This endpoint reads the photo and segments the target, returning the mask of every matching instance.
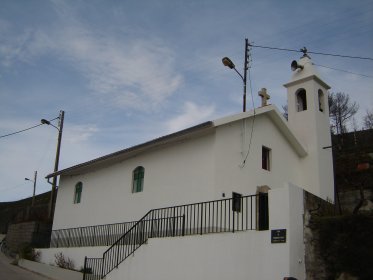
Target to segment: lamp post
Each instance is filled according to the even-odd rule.
[[[235,68],[235,64],[227,57],[223,57],[222,62],[223,64],[231,69],[235,70],[235,71],[241,78],[243,82],[243,112],[246,112],[246,95],[247,75],[248,66],[249,62],[248,63],[249,56],[248,54],[249,50],[249,45],[247,37],[245,40],[245,46],[244,65],[244,73],[243,77],[242,74]]]
[[[28,179],[30,178],[25,178],[26,181],[30,181],[33,182],[33,194],[31,206],[33,207],[35,202],[35,193],[36,187],[37,175],[37,171],[35,171],[34,176],[34,180]]]
[[[57,146],[56,155],[55,159],[54,172],[58,171],[60,152],[61,142],[63,129],[64,117],[64,112],[65,111],[61,110],[58,118],[59,120],[58,127],[54,125],[49,121],[45,119],[41,119],[41,123],[43,124],[50,125],[57,129],[58,131],[58,135]],[[55,194],[57,183],[57,176],[54,176],[53,179],[51,193],[51,197],[49,202],[48,213],[48,217],[51,218],[53,217],[53,202]]]

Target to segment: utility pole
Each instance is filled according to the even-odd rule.
[[[35,171],[34,174],[34,180],[28,179],[30,178],[25,178],[26,181],[32,181],[33,183],[33,193],[31,207],[33,207],[35,203],[35,195],[36,187],[37,175],[37,171]]]
[[[34,179],[33,184],[34,182],[33,189],[33,193],[32,202],[31,206],[33,207],[35,203],[35,195],[36,187],[37,175],[37,171],[35,171],[34,175]]]
[[[58,130],[58,134],[57,147],[55,161],[54,169],[54,173],[58,172],[59,163],[60,151],[62,135],[63,130],[64,118],[64,112],[65,111],[61,110],[58,118],[59,120],[58,127],[54,126],[51,122],[45,119],[42,119],[40,123],[50,125],[52,126]],[[48,215],[49,219],[53,219],[53,204],[56,191],[57,183],[57,176],[54,176],[53,179],[51,193],[48,209]]]
[[[244,86],[243,103],[243,112],[246,112],[246,96],[247,78],[247,72],[249,64],[248,58],[249,46],[248,40],[246,37],[245,42],[245,49],[244,66],[244,73],[243,82]]]
[[[59,117],[58,132],[59,130],[58,137],[57,146],[55,162],[54,168],[54,172],[58,172],[59,163],[60,151],[62,135],[63,130],[64,118],[64,111],[62,110],[61,109]],[[49,218],[52,219],[53,217],[53,206],[57,185],[57,176],[54,176],[53,178],[51,194],[51,198],[49,208]]]

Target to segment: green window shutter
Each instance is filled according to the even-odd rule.
[[[82,189],[83,185],[82,182],[78,182],[75,186],[74,203],[76,204],[81,202]]]
[[[133,192],[142,192],[143,190],[144,171],[144,168],[140,166],[141,167],[137,167],[133,172]]]
[[[81,192],[78,192],[77,195],[76,203],[80,203],[81,197]]]

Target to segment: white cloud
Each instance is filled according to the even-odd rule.
[[[0,53],[4,59],[0,62],[8,67],[19,61],[31,63],[35,59],[45,56],[53,56],[61,61],[67,62],[79,73],[84,76],[92,93],[97,95],[106,103],[123,108],[142,110],[150,110],[156,108],[179,88],[183,80],[181,75],[175,67],[174,53],[160,40],[156,38],[146,38],[141,39],[132,37],[126,38],[100,34],[76,22],[72,25],[64,22],[61,30],[54,28],[42,30],[26,30],[9,38],[7,42],[1,45]]]
[[[167,128],[169,133],[177,131],[197,124],[207,120],[213,116],[216,108],[212,105],[208,106],[199,106],[192,102],[186,102],[183,109],[183,113],[175,118],[167,122]]]
[[[94,125],[79,125],[69,124],[65,129],[63,133],[64,141],[65,142],[69,144],[77,144],[82,145],[86,142],[89,142],[90,138],[94,136],[95,134],[99,132],[99,129]]]
[[[176,91],[182,82],[181,76],[177,73],[173,66],[174,62],[172,53],[169,49],[158,43],[151,40],[133,40],[124,44],[112,38],[98,38],[87,34],[81,35],[70,33],[63,36],[65,38],[69,38],[61,47],[63,51],[73,63],[76,68],[86,77],[89,82],[91,88],[95,93],[100,94],[109,101],[118,106],[138,109],[143,110],[151,109],[157,106]]]

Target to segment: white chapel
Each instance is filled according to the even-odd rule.
[[[207,122],[50,174],[47,178],[59,176],[60,180],[55,210],[51,246],[47,249],[40,249],[42,263],[54,263],[54,255],[59,252],[73,260],[77,268],[83,267],[82,279],[119,279],[140,280],[157,279],[161,280],[212,279],[282,279],[289,276],[305,280],[305,248],[303,236],[304,222],[304,193],[308,192],[330,202],[334,201],[333,168],[329,122],[328,93],[329,87],[320,76],[309,57],[305,55],[292,63],[293,71],[289,82],[283,85],[287,89],[288,109],[287,121],[275,106],[267,104],[268,95],[264,89],[259,93],[262,98],[262,106],[250,111]]]

